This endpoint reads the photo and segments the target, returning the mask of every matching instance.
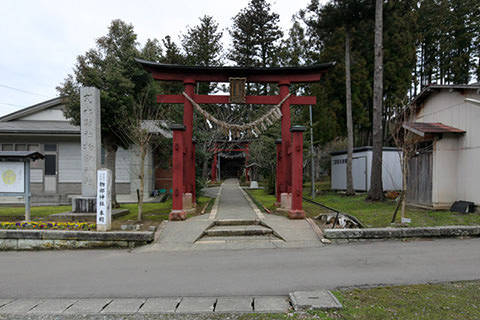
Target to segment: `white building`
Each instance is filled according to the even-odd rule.
[[[37,160],[31,164],[31,179],[32,203],[37,204],[45,203],[52,204],[71,204],[71,196],[81,195],[81,159],[80,128],[72,125],[63,113],[64,106],[62,98],[56,98],[15,112],[0,118],[0,151],[38,151],[45,154],[45,160]],[[116,159],[116,181],[117,201],[122,202],[136,202],[139,185],[139,167],[140,159],[137,147],[133,146],[128,150],[118,149]],[[152,152],[150,151],[146,155],[145,168],[145,197],[149,196],[155,184]],[[0,197],[0,203],[23,203],[23,199],[14,197]],[[102,165],[104,156],[102,151]]]
[[[423,89],[421,93],[412,102],[415,112],[413,122],[403,125],[408,129],[419,136],[422,140],[418,147],[418,155],[409,161],[409,169],[407,198],[410,203],[436,208],[449,208],[454,201],[461,200],[469,201],[480,204],[480,91],[480,83],[470,85],[431,85]]]
[[[370,188],[370,183],[372,163],[372,146],[355,148],[353,152],[352,170],[353,180],[353,186],[355,191],[368,191]],[[401,164],[400,160],[401,154],[396,148],[392,148],[384,147],[382,158],[382,176],[383,188],[385,191],[402,190],[402,179]],[[346,190],[346,175],[347,151],[331,152],[331,190]]]

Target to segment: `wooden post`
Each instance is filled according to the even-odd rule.
[[[185,150],[184,165],[185,174],[183,178],[184,180],[184,193],[193,193],[193,186],[195,182],[195,175],[194,170],[195,168],[194,157],[192,154],[193,146],[192,140],[193,132],[193,105],[188,99],[184,98],[184,112],[183,123],[185,127],[184,138],[184,146]],[[190,79],[184,79],[184,89],[188,96],[194,97],[195,81]]]
[[[245,169],[246,181],[247,183],[250,182],[249,173],[249,168],[246,167],[248,165],[249,155],[249,145],[248,143],[244,143],[245,161],[245,163],[246,171]]]
[[[289,150],[291,143],[291,136],[290,129],[291,125],[290,104],[289,98],[281,106],[282,117],[281,124],[281,131],[282,137],[281,150],[282,150],[281,154],[282,160],[281,162],[282,166],[281,170],[282,174],[280,181],[280,186],[282,184],[281,193],[287,193],[291,192],[291,165],[289,157]],[[290,82],[286,81],[279,81],[280,95],[282,99],[289,94],[289,90]]]
[[[212,183],[215,183],[217,180],[217,144],[215,144],[214,148],[214,152],[212,164],[211,169],[211,177]]]
[[[31,195],[30,186],[30,159],[25,159],[24,162],[24,179],[25,199],[25,220],[28,222],[32,221],[31,220],[31,210],[30,199]]]
[[[185,126],[183,125],[177,124],[175,125],[171,125],[170,128],[173,132],[173,145],[172,168],[172,210],[169,215],[169,221],[182,220],[186,220],[186,214],[183,208],[184,179],[184,136]]]
[[[302,208],[303,174],[303,133],[307,129],[303,126],[293,126],[290,130],[293,134],[292,157],[292,169],[291,173],[292,185],[292,207],[289,213],[289,219],[305,219],[305,213]]]
[[[192,141],[191,159],[192,183],[192,207],[195,208],[196,206],[196,162],[196,141]]]
[[[281,194],[283,191],[282,177],[283,177],[282,148],[282,139],[277,139],[275,140],[276,148],[276,190],[275,188],[276,195],[276,199],[275,206],[280,208],[281,204]]]

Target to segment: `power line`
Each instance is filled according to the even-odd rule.
[[[13,104],[9,103],[0,102],[1,105],[6,105],[16,107],[22,107],[22,105]]]
[[[25,90],[17,88],[2,84],[0,84],[0,88],[1,87],[12,90],[20,92],[29,94],[34,95],[45,97],[49,97],[48,96],[41,94]]]

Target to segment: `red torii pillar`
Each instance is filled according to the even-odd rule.
[[[191,203],[186,203],[186,206],[191,208],[195,206],[196,202],[195,189],[195,157],[193,143],[192,139],[193,135],[193,105],[188,99],[184,97],[184,115],[183,120],[185,128],[184,139],[185,152],[184,163],[184,169],[185,173],[183,181],[184,183],[184,193],[189,194],[185,197],[187,202],[190,202],[191,197]],[[189,79],[184,79],[184,90],[190,97],[194,97],[195,80]]]
[[[283,167],[282,160],[283,162],[282,151],[282,139],[278,139],[275,141],[276,147],[276,191],[275,189],[276,195],[276,201],[275,206],[280,208],[281,204],[281,195],[283,187],[282,181],[283,177]]]
[[[247,167],[249,158],[249,143],[243,143],[245,155],[245,168],[246,182],[250,182],[249,173],[249,168]]]
[[[292,191],[291,196],[291,208],[288,214],[290,219],[305,219],[305,212],[303,211],[302,204],[303,196],[302,198],[303,184],[303,133],[307,129],[303,126],[293,126],[290,130],[293,134],[293,141],[291,151],[291,157],[292,161],[291,170]]]
[[[169,215],[169,220],[186,220],[186,214],[184,210],[183,205],[184,186],[183,182],[184,174],[184,136],[185,126],[180,124],[170,125],[170,128],[173,132],[173,146],[172,167],[172,171],[173,177],[175,177],[172,181],[172,210]]]
[[[279,180],[277,184],[280,190],[280,197],[283,193],[284,198],[289,198],[291,193],[291,162],[289,154],[289,150],[291,142],[291,138],[290,129],[291,125],[290,106],[289,98],[282,104],[281,109],[282,114],[281,127],[281,156],[282,160],[279,165],[281,169],[280,172],[282,173]],[[289,90],[290,82],[286,81],[279,82],[280,92],[280,96],[282,99],[289,94]],[[282,209],[286,210],[290,210],[291,208],[288,202],[283,204]]]
[[[217,178],[217,167],[218,159],[217,155],[218,151],[217,148],[217,144],[215,144],[213,152],[213,159],[211,169],[211,180],[214,184],[216,182]]]

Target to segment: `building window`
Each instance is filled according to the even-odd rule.
[[[14,148],[13,144],[3,144],[2,147],[2,151],[13,151],[14,149]]]
[[[39,160],[31,161],[31,168],[42,169],[43,167],[43,160],[37,159]],[[38,144],[28,144],[28,151],[34,151],[39,152],[40,150],[40,145]]]
[[[44,151],[47,152],[56,152],[57,150],[57,145],[55,144],[45,144],[44,147]]]
[[[15,151],[27,151],[27,145],[25,144],[16,144],[15,147]]]
[[[47,154],[46,156],[45,154],[45,175],[56,175],[56,155],[51,154]]]

